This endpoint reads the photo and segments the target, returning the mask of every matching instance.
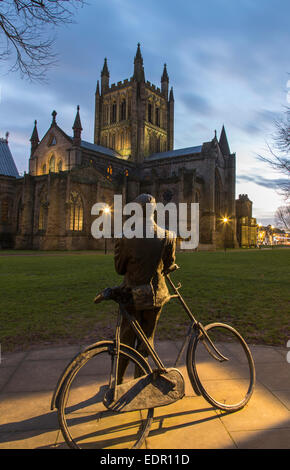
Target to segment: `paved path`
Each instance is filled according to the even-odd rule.
[[[155,409],[153,424],[144,446],[149,449],[228,449],[243,448],[290,449],[290,364],[286,361],[287,349],[262,346],[252,346],[251,348],[256,365],[257,383],[254,394],[249,403],[243,410],[232,414],[224,414],[215,410],[202,398],[194,395],[190,386],[185,367],[185,361],[182,357],[181,366],[186,382],[186,397],[173,404]],[[62,448],[66,447],[58,427],[56,412],[50,410],[50,400],[59,375],[71,357],[80,350],[80,346],[69,346],[61,348],[53,348],[8,354],[2,353],[2,361],[0,365],[0,449],[11,449]],[[165,364],[172,365],[177,354],[179,343],[169,342],[157,342],[156,348]],[[230,383],[229,379],[221,384]]]

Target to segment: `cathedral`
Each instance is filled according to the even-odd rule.
[[[39,139],[36,120],[30,140],[31,146],[28,172],[20,178],[8,145],[8,135],[0,140],[0,248],[52,250],[81,250],[104,249],[105,239],[95,239],[91,234],[91,226],[95,217],[91,215],[91,208],[97,202],[105,202],[112,206],[114,195],[122,195],[123,204],[131,201],[138,195],[145,192],[154,195],[157,201],[163,203],[174,202],[199,203],[199,249],[212,250],[219,248],[238,246],[235,192],[236,172],[236,155],[231,153],[224,126],[218,139],[216,132],[211,140],[186,148],[174,149],[174,96],[165,63],[159,87],[146,80],[141,51],[139,43],[134,60],[133,76],[111,85],[108,63],[106,58],[101,73],[101,80],[97,82],[94,100],[95,107],[93,143],[82,139],[81,111],[77,105],[71,136],[60,127],[56,111],[52,112],[51,124],[44,136]],[[108,248],[113,248],[113,239],[108,239]]]

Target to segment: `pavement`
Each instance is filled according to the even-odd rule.
[[[251,349],[255,363],[257,377],[255,391],[246,407],[237,412],[228,414],[215,409],[202,397],[194,394],[187,375],[184,355],[178,367],[184,375],[186,395],[183,399],[163,407],[155,408],[152,426],[143,447],[147,449],[290,449],[290,364],[287,360],[288,348],[253,345]],[[81,345],[57,347],[5,354],[3,350],[0,367],[0,449],[33,449],[66,448],[58,423],[56,410],[50,411],[50,402],[54,388],[61,373],[70,359],[81,349]],[[239,373],[235,375],[232,370],[227,370],[225,375],[217,378],[213,373],[213,369],[205,362],[205,380],[211,380],[210,386],[219,387],[224,390],[233,390],[234,381],[237,393],[242,386],[243,375]],[[155,348],[165,364],[172,367],[180,346],[178,341],[158,341]],[[237,354],[236,359],[242,372],[245,365]]]

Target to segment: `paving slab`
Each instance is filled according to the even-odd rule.
[[[37,361],[23,361],[21,364],[12,375],[2,391],[6,393],[11,392],[31,392],[49,390],[53,390],[55,387],[58,379],[67,364],[68,360],[41,360]]]
[[[253,395],[247,405],[241,410],[235,413],[229,413],[219,412],[221,420],[229,431],[251,431],[273,428],[286,428],[290,427],[290,412],[277,397],[259,383],[257,383]]]
[[[10,433],[4,433],[0,436],[1,438],[0,445],[0,449],[27,449],[54,448],[57,437],[60,431],[44,431],[36,435],[33,431],[20,432]]]
[[[52,393],[48,392],[27,392],[25,393],[18,393],[0,394],[0,414],[1,418],[0,423],[0,443],[1,441],[1,433],[45,429],[58,430],[58,425],[56,413],[50,411],[50,405]]]
[[[252,431],[232,432],[231,435],[236,444],[238,448],[243,449],[290,449],[290,426],[289,429],[280,429],[260,430]]]
[[[236,447],[229,434],[219,419],[214,409],[208,405],[200,396],[195,398],[185,398],[173,404],[155,409],[154,418],[148,437],[146,439],[146,445],[147,449],[216,449],[220,448],[227,449],[232,449]]]

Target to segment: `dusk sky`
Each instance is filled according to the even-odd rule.
[[[90,0],[89,4],[78,10],[74,24],[56,30],[55,52],[59,55],[58,65],[50,68],[46,83],[32,83],[23,79],[16,73],[7,73],[9,63],[1,63],[0,114],[0,138],[9,130],[9,145],[20,173],[28,170],[28,160],[30,152],[30,139],[35,118],[37,119],[40,139],[51,124],[51,112],[55,109],[57,113],[57,123],[67,134],[71,135],[77,104],[80,108],[84,139],[93,143],[94,99],[96,85],[106,56],[110,73],[110,84],[132,77],[133,72],[133,61],[139,41],[144,61],[145,78],[159,87],[164,64],[166,61],[170,84],[174,88],[175,108],[175,149],[199,145],[212,139],[216,128],[219,137],[223,123],[226,130],[231,151],[237,154],[237,175],[236,196],[246,193],[253,202],[253,215],[264,224],[273,223],[275,210],[285,201],[277,193],[277,184],[283,175],[275,173],[257,159],[257,155],[265,152],[274,130],[274,120],[282,114],[287,104],[287,83],[290,78],[290,4],[289,0],[179,0],[146,0]]]

